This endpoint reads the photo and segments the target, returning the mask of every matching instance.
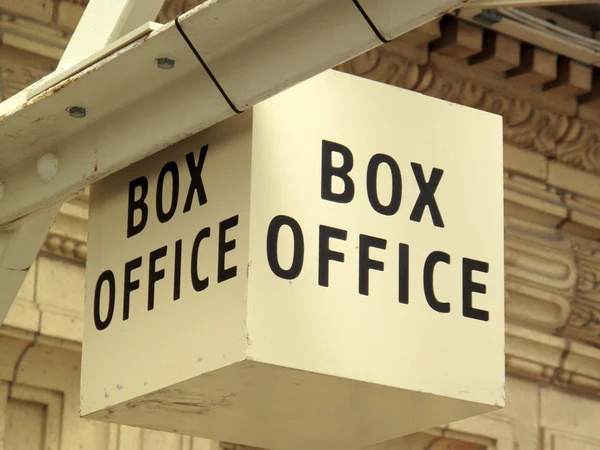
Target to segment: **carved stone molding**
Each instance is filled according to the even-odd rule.
[[[560,230],[540,226],[509,217],[505,221],[505,269],[506,315],[508,320],[553,332],[562,328],[567,322],[571,313],[571,303],[577,281],[578,269],[568,240]]]
[[[557,199],[557,194],[542,190],[539,197],[545,197],[548,217],[540,211],[532,213],[533,218],[542,218],[536,223],[523,220],[519,210],[516,217],[511,216],[515,208],[509,208],[505,221],[506,317],[507,321],[582,341],[600,347],[600,243],[581,237],[577,237],[555,226],[538,223],[560,217],[559,213],[569,214],[568,207],[563,211],[550,201]],[[525,197],[524,207],[536,205],[534,194],[530,191],[530,197]],[[537,206],[545,205],[540,202]]]
[[[579,270],[575,300],[572,306],[572,313],[566,328],[565,332],[576,338],[600,345],[600,245],[596,242],[580,239],[572,239],[572,247]]]
[[[578,340],[600,347],[600,246],[599,239],[600,221],[598,212],[600,203],[561,191],[537,180],[507,172],[505,176],[505,229],[506,315],[508,321]]]
[[[428,95],[467,106],[502,115],[504,119],[504,141],[519,148],[539,153],[573,167],[596,173],[600,173],[600,127],[589,124],[576,117],[571,117],[536,107],[528,102],[510,97],[502,93],[486,89],[468,80],[455,77],[405,59],[380,47],[370,51],[339,66],[339,70],[389,84],[416,91]]]
[[[53,255],[80,263],[84,263],[87,256],[87,233],[88,211],[88,190],[69,202],[63,205],[41,249],[41,253],[48,253]]]
[[[85,241],[81,241],[65,236],[57,235],[59,234],[49,233],[41,249],[42,252],[51,254],[79,262],[85,262],[87,255],[87,244]]]
[[[506,364],[507,372],[540,382],[549,383],[562,387],[583,392],[587,394],[600,395],[600,350],[576,343],[564,338],[553,336],[515,325],[507,325],[506,334]]]

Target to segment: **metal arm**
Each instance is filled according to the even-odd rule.
[[[88,5],[80,22],[61,59],[57,71],[63,70],[88,57],[141,24],[156,18],[164,0],[91,0]],[[63,202],[59,202],[40,211],[28,214],[0,228],[0,323],[3,321],[27,274]],[[36,169],[39,178],[36,183],[51,183],[59,173],[58,162],[51,157],[38,161]],[[27,89],[0,105],[0,114],[26,102]],[[2,195],[5,189],[11,189],[11,185],[2,183]],[[0,210],[2,206],[0,194]]]

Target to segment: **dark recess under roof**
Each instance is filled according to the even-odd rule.
[[[563,16],[572,20],[574,20],[590,27],[595,31],[600,31],[600,3],[593,4],[585,4],[577,5],[546,7],[547,10]]]

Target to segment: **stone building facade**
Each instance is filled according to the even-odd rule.
[[[600,72],[581,61],[486,29],[472,21],[448,15],[342,65],[337,69],[504,116],[507,407],[503,410],[376,446],[389,450],[585,450],[600,449],[600,242]],[[0,450],[91,450],[234,449],[236,445],[85,420],[78,417],[80,364],[86,257],[87,193],[64,205],[0,332]],[[4,99],[54,69],[85,6],[85,0],[0,0],[0,94]],[[196,3],[189,0],[169,0],[158,20],[165,21]]]

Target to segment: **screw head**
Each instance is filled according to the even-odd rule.
[[[175,66],[175,60],[171,58],[163,57],[156,59],[157,65],[158,68],[166,70],[173,69]]]
[[[87,112],[85,107],[77,106],[72,106],[67,108],[67,110],[72,118],[82,118],[86,117]]]

